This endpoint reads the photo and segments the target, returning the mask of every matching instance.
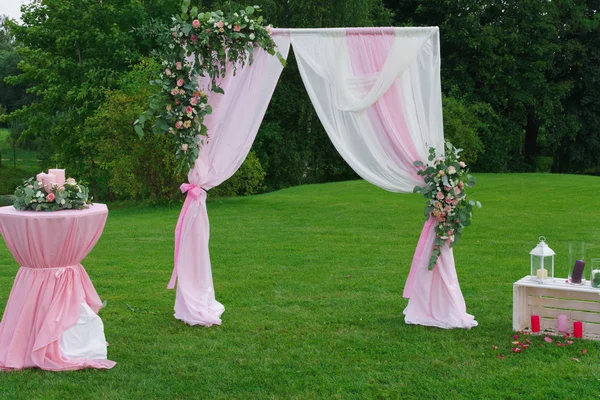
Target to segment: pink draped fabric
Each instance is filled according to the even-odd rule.
[[[189,184],[182,187],[188,194],[177,224],[175,238],[175,262],[174,271],[168,287],[172,289],[177,279],[177,287],[174,317],[188,324],[209,326],[222,323],[220,317],[224,310],[223,305],[216,300],[213,284],[209,251],[209,222],[207,213],[205,192],[218,185],[233,175],[241,165],[249,152],[283,67],[276,57],[270,55],[261,49],[256,49],[252,66],[240,67],[234,77],[231,71],[219,82],[225,94],[217,94],[207,91],[214,112],[205,118],[204,124],[208,127],[209,139],[203,147],[193,168],[188,175]],[[288,35],[280,35],[274,38],[282,57],[287,58],[290,41]],[[208,79],[201,79],[200,87],[206,90]]]
[[[404,297],[409,298],[409,304],[404,311],[406,323],[449,328],[470,328],[477,325],[473,316],[466,313],[466,307],[456,273],[452,249],[444,247],[433,272],[428,270],[429,259],[434,245],[436,221],[431,217],[425,224],[421,234],[404,291]],[[398,166],[408,174],[420,180],[412,163],[420,159],[406,121],[403,100],[400,89],[400,85],[397,80],[378,101],[364,111],[368,114],[368,120],[377,136],[374,140],[378,141],[389,157],[394,160]],[[376,74],[383,68],[394,41],[394,36],[382,31],[379,35],[372,32],[368,34],[347,34],[346,39],[354,75],[360,77]],[[364,88],[367,93],[369,88]]]
[[[103,359],[69,359],[62,354],[59,344],[62,334],[77,323],[80,312],[81,303],[87,303],[96,314],[103,305],[81,262],[91,250],[100,237],[106,220],[108,211],[105,205],[95,204],[86,210],[49,212],[16,211],[12,206],[0,208],[0,231],[8,248],[21,267],[18,272],[0,324],[0,369],[19,369],[31,367],[57,371],[90,368],[112,368],[116,363]]]

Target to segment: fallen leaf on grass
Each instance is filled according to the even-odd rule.
[[[520,353],[521,351],[521,349],[519,348],[511,348],[512,351],[516,353]]]
[[[585,349],[581,351],[581,354],[586,354],[587,353],[587,349]]]
[[[548,343],[552,343],[554,341],[549,337],[547,336],[543,339]]]
[[[498,346],[494,345],[492,346],[493,350],[497,350],[498,348]]]
[[[501,355],[498,355],[497,358],[500,359],[505,359],[505,356]]]
[[[532,342],[528,339],[526,339],[526,341],[528,344],[532,344]]]
[[[572,360],[577,362],[581,362],[580,361],[578,358],[573,357]]]
[[[513,334],[513,339],[515,339],[515,340],[519,338],[519,337],[516,333],[514,336]]]
[[[514,341],[510,342],[514,345],[517,345],[521,343],[522,342],[517,341]]]
[[[575,343],[573,341],[569,340],[565,343],[567,343],[569,345]]]

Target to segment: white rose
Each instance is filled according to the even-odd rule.
[[[251,40],[254,40],[255,38],[254,32],[253,34],[252,32],[249,36],[250,41]]]

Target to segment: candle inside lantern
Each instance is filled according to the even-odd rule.
[[[531,315],[531,328],[532,332],[540,332],[540,317],[537,315]]]
[[[64,186],[65,180],[65,170],[63,169],[49,169],[47,173],[52,174],[56,177],[56,179],[55,183],[60,187]]]
[[[537,269],[536,274],[538,279],[544,280],[548,278],[548,270],[544,268],[540,268],[542,269]]]
[[[582,322],[576,321],[573,324],[574,337],[577,338],[582,338]]]
[[[42,172],[36,175],[36,181],[43,183],[43,180],[46,175],[46,173]]]
[[[561,332],[568,332],[568,318],[566,315],[562,314],[560,314],[557,319],[558,331]]]
[[[581,283],[585,266],[585,262],[581,260],[577,260],[575,263],[571,277],[571,282],[574,283]]]

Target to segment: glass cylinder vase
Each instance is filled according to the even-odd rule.
[[[576,261],[580,260],[581,261],[585,261],[585,242],[568,242],[568,279],[571,280],[573,269],[575,265]]]
[[[600,258],[595,258],[590,260],[590,281],[591,287],[596,288],[600,288]]]

